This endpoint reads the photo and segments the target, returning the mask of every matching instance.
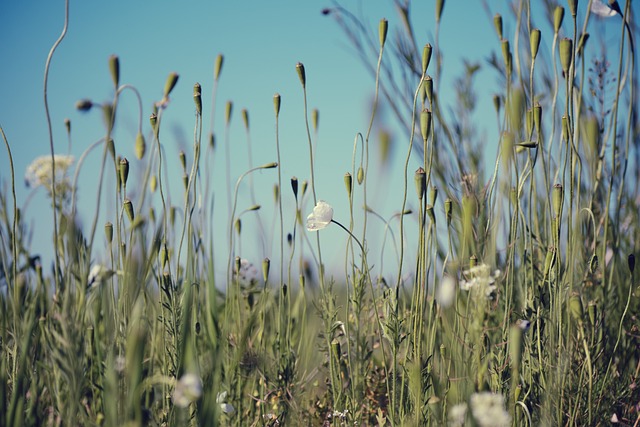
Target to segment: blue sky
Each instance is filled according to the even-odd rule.
[[[225,58],[217,99],[215,131],[219,147],[223,140],[224,105],[229,99],[235,105],[230,131],[232,181],[249,167],[240,110],[249,109],[254,166],[276,160],[272,96],[281,93],[280,135],[284,192],[289,196],[289,178],[309,179],[308,155],[301,88],[294,66],[300,60],[306,67],[309,109],[318,108],[320,115],[316,178],[318,197],[335,205],[335,218],[349,221],[342,175],[350,170],[354,136],[367,129],[374,82],[356,57],[335,22],[320,12],[333,4],[329,1],[233,1],[150,2],[117,0],[109,2],[71,2],[69,33],[54,55],[49,80],[49,97],[56,153],[67,153],[67,139],[63,121],[69,117],[72,125],[72,153],[77,159],[85,148],[105,135],[99,112],[83,114],[74,109],[75,101],[86,98],[105,103],[114,97],[107,64],[111,53],[120,57],[121,83],[130,83],[139,90],[143,101],[143,130],[149,135],[148,119],[153,101],[160,100],[167,75],[175,70],[180,76],[169,107],[163,115],[163,140],[170,168],[176,175],[175,203],[181,204],[178,150],[183,148],[191,160],[194,111],[191,88],[196,81],[202,85],[205,135],[209,129],[213,63],[219,53]],[[24,170],[35,157],[50,153],[42,93],[43,70],[48,52],[63,27],[64,1],[3,2],[0,7],[0,57],[3,63],[0,81],[0,121],[12,147],[18,181],[18,206],[23,206],[30,193],[23,183]],[[453,105],[451,79],[461,73],[462,58],[484,65],[477,80],[479,95],[479,129],[485,132],[490,159],[495,151],[495,122],[491,95],[496,89],[496,75],[484,63],[491,50],[500,49],[492,22],[479,1],[461,2],[446,2],[441,30],[441,46],[445,55],[444,72],[450,77],[441,81],[441,97],[447,105]],[[401,166],[408,142],[398,133],[394,165],[377,181],[374,192],[380,213],[387,217],[400,209],[398,184],[403,179]],[[133,148],[137,126],[137,100],[127,92],[121,98],[115,138],[117,152],[132,161],[131,179],[138,179]],[[34,237],[31,248],[34,253],[51,253],[51,215],[44,192],[38,191],[30,202],[27,217],[31,218]],[[94,152],[81,172],[79,195],[81,219],[87,228],[92,220],[99,154]],[[345,7],[362,16],[375,29],[380,18],[388,18],[390,35],[400,25],[392,1],[378,2],[342,2]],[[413,12],[419,45],[433,41],[434,2],[416,2]],[[254,174],[265,223],[271,223],[272,207],[271,189],[277,176],[274,170]],[[214,174],[217,203],[225,200],[223,153],[218,150]],[[503,2],[488,2],[505,16],[505,34],[511,36],[515,25]],[[342,249],[347,237],[338,230],[326,230],[326,241]],[[0,158],[2,185],[8,185],[8,159],[5,153]],[[254,263],[271,254],[244,248]],[[98,225],[112,219],[113,211],[105,207]],[[550,44],[551,30],[543,28],[543,43]],[[334,251],[334,259],[340,267],[344,251]],[[94,254],[99,259],[103,241],[98,238]],[[216,226],[226,229],[226,217],[220,216]],[[240,211],[251,203],[241,198]],[[410,168],[410,174],[418,166],[417,160]]]

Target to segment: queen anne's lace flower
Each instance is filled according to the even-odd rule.
[[[47,155],[36,158],[27,168],[25,175],[25,182],[28,187],[36,188],[41,186],[45,188],[51,198],[53,194],[53,183],[55,182],[56,202],[56,206],[62,206],[63,202],[68,201],[71,191],[71,183],[67,174],[74,161],[74,156],[58,155],[54,155],[52,163],[51,155]],[[53,179],[53,168],[52,166],[55,161],[55,181]]]
[[[485,264],[480,264],[465,271],[464,272],[464,276],[468,279],[460,281],[460,288],[466,291],[475,290],[484,293],[485,296],[489,297],[493,294],[497,287],[494,283],[501,273],[499,269],[491,273],[489,266]]]
[[[333,216],[333,208],[327,203],[322,200],[318,201],[311,214],[308,215],[306,227],[308,231],[316,231],[324,228],[329,225],[332,220]]]

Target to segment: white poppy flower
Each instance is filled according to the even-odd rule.
[[[202,394],[202,381],[198,375],[187,373],[182,376],[176,384],[172,395],[172,399],[175,405],[184,408],[186,408],[189,404],[198,400]]]
[[[613,9],[600,0],[593,0],[591,7],[591,12],[599,16],[607,18],[607,17],[611,17],[615,16],[617,12]]]
[[[104,266],[100,264],[95,264],[91,269],[88,277],[88,281],[87,286],[90,287],[95,287],[99,286],[102,282],[107,280],[116,273],[112,270],[111,270]]]
[[[324,228],[328,226],[332,220],[333,216],[333,210],[332,206],[325,202],[321,200],[318,201],[311,214],[308,215],[307,219],[307,223],[306,227],[308,231],[316,231]]]

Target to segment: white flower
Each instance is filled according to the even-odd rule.
[[[519,319],[516,321],[516,325],[524,332],[528,331],[531,325],[531,323],[529,320],[523,319]]]
[[[240,266],[239,271],[234,271],[234,275],[242,287],[249,287],[256,284],[259,280],[259,272],[257,268],[248,260],[244,258],[240,260]]]
[[[470,399],[470,404],[471,412],[477,424],[481,427],[509,427],[511,424],[511,419],[509,413],[505,410],[504,403],[504,399],[502,395],[489,392],[483,392],[479,393],[474,393]]]
[[[608,7],[605,3],[600,0],[594,0],[591,4],[591,12],[602,17],[612,17],[616,15],[615,5],[619,10],[619,5],[614,1],[615,6],[611,5],[615,8]]]
[[[182,376],[176,384],[172,395],[172,399],[175,405],[184,408],[186,408],[189,404],[198,400],[202,394],[202,382],[199,376],[189,373]]]
[[[89,273],[87,287],[95,287],[99,286],[102,282],[107,280],[112,277],[115,273],[115,271],[111,270],[100,264],[95,264],[92,268]]]
[[[216,401],[219,404],[222,411],[227,414],[231,414],[235,412],[235,408],[230,404],[225,402],[227,394],[227,393],[228,392],[224,391],[217,394]]]
[[[489,266],[483,263],[469,269],[463,272],[467,280],[462,280],[460,283],[460,289],[467,291],[474,289],[478,292],[484,293],[485,297],[491,297],[494,292],[497,288],[495,281],[501,274],[500,270],[495,270],[492,274],[490,271]]]
[[[456,405],[455,405],[449,410],[448,417],[448,423],[449,427],[462,427],[465,425],[465,421],[467,412],[467,403],[461,403]]]
[[[456,285],[454,279],[450,276],[446,275],[448,276],[444,276],[436,292],[436,299],[441,306],[445,308],[451,306],[455,298],[456,290]]]
[[[329,225],[332,220],[333,214],[333,208],[327,203],[322,200],[318,201],[311,214],[308,215],[307,219],[307,223],[306,227],[308,231],[316,231],[324,228]]]
[[[25,175],[25,181],[28,186],[33,187],[44,186],[50,189],[52,180],[52,159],[50,155],[45,155],[37,158],[28,166]],[[56,180],[60,186],[60,181],[64,180],[66,173],[73,163],[74,161],[74,156],[54,155],[53,160],[55,162],[56,176],[57,174]]]

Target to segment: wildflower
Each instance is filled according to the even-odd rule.
[[[531,325],[531,323],[529,320],[523,319],[518,319],[516,322],[516,326],[517,326],[524,332],[528,331]]]
[[[591,4],[591,12],[601,17],[607,18],[615,16],[617,12],[620,8],[617,1],[612,2],[611,7],[600,0],[594,0]]]
[[[307,220],[307,224],[306,226],[308,231],[316,231],[327,227],[332,220],[333,216],[333,208],[327,203],[322,200],[318,201],[311,214],[308,215]]]
[[[490,271],[489,266],[483,263],[464,271],[464,276],[469,279],[460,282],[460,287],[462,290],[469,291],[473,289],[483,293],[488,297],[492,295],[496,289],[495,281],[501,274],[500,270],[495,270],[492,274]]]
[[[236,271],[234,271],[234,275],[239,282],[242,287],[249,287],[256,284],[259,279],[259,272],[256,266],[248,260],[243,258],[244,259],[240,259],[239,265],[239,269],[236,265]]]
[[[504,403],[504,399],[502,395],[489,392],[474,393],[470,399],[470,404],[471,412],[478,426],[483,427],[493,426],[491,427],[510,426],[511,424],[511,419],[509,413],[505,410]]]
[[[175,386],[172,396],[173,403],[179,407],[186,408],[191,403],[199,399],[202,394],[202,381],[196,374],[187,373],[182,376]]]
[[[465,421],[468,407],[466,403],[461,403],[456,405],[455,405],[449,410],[448,417],[448,423],[449,427],[462,427],[465,425]]]
[[[61,201],[66,201],[70,193],[71,187],[71,183],[66,174],[74,162],[74,156],[58,155],[54,155],[53,158],[49,155],[37,157],[28,167],[25,174],[25,182],[28,187],[36,188],[42,186],[46,189],[50,196],[53,194],[53,184],[55,181],[55,188],[56,196]],[[55,162],[55,170],[56,176],[53,181],[53,162]]]
[[[453,302],[455,298],[455,282],[453,278],[449,276],[445,276],[442,280],[440,285],[437,289],[436,294],[436,299],[440,305],[445,308],[450,306]]]
[[[219,404],[222,411],[227,414],[231,414],[235,412],[235,408],[230,404],[225,402],[227,394],[226,390],[217,394],[216,401]]]
[[[87,286],[93,288],[98,287],[102,282],[107,280],[113,276],[116,272],[100,264],[95,264],[92,268],[89,273],[88,279]]]

